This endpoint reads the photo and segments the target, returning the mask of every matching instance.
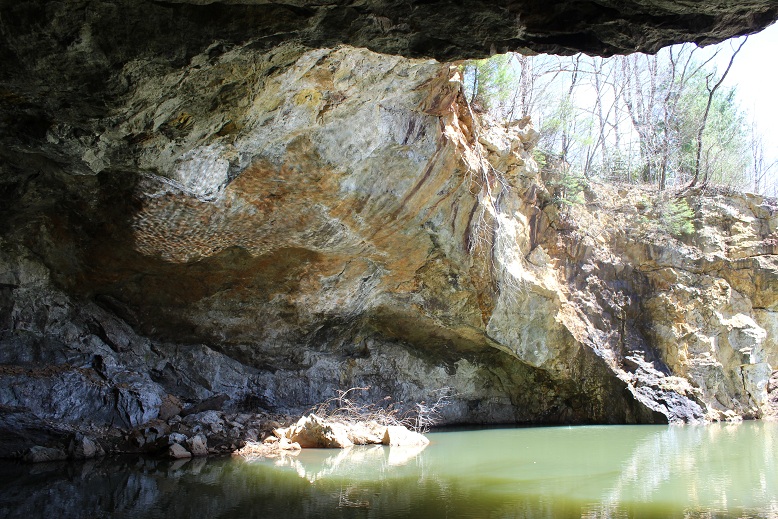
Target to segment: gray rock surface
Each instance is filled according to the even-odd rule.
[[[540,49],[613,51],[692,37],[704,42],[766,25],[777,15],[771,3],[620,4],[627,16],[609,20],[598,15],[603,4],[566,3],[544,13],[541,5],[516,17],[494,16],[494,4],[473,4],[466,19],[433,3],[387,16],[377,2],[362,8],[307,6],[223,3],[96,2],[2,3],[4,45],[0,49],[0,427],[3,455],[18,454],[33,445],[67,445],[74,432],[109,442],[114,450],[155,453],[168,448],[168,434],[206,435],[209,452],[220,452],[267,434],[271,415],[298,414],[350,387],[368,387],[361,399],[407,413],[449,388],[454,398],[440,413],[442,423],[629,423],[760,417],[773,412],[772,368],[777,365],[776,204],[756,197],[690,194],[699,233],[686,244],[655,228],[642,234],[635,222],[658,217],[642,213],[629,197],[590,190],[577,218],[592,229],[605,220],[611,225],[596,234],[574,233],[563,223],[531,153],[538,136],[528,120],[509,128],[479,121],[463,100],[455,70],[431,60],[412,60],[348,47],[310,48],[346,40],[386,51],[445,58],[528,44]],[[674,13],[649,31],[633,29],[662,11]],[[685,33],[686,15],[707,22]],[[453,32],[473,20],[484,26]]]
[[[98,442],[80,433],[76,433],[70,443],[68,449],[68,457],[75,459],[89,459],[100,456],[104,456],[105,452]]]
[[[207,443],[207,438],[201,434],[197,434],[191,438],[186,441],[186,445],[189,451],[196,457],[207,456],[208,452]]]
[[[175,443],[169,446],[168,453],[168,457],[175,459],[180,459],[191,458],[193,454],[188,451],[181,444]]]
[[[39,463],[57,461],[61,461],[67,459],[67,455],[63,449],[40,446],[32,446],[22,457],[23,461],[31,463]]]

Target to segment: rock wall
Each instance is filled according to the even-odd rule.
[[[573,260],[566,268],[573,300],[587,315],[582,319],[598,331],[589,339],[616,360],[615,372],[640,392],[658,396],[644,386],[644,377],[656,386],[689,396],[703,407],[706,419],[713,420],[774,416],[775,408],[768,393],[776,387],[769,382],[777,359],[774,335],[778,281],[778,257],[776,253],[778,201],[748,194],[719,191],[669,193],[662,196],[635,187],[590,186],[586,205],[572,209],[571,220],[577,222],[577,229],[567,230],[566,250]],[[671,206],[683,200],[693,211],[694,232],[687,235],[671,234]]]
[[[434,61],[389,57],[350,47],[312,50],[290,43],[266,51],[247,45],[209,47],[179,70],[150,59],[129,60],[115,76],[124,86],[105,112],[87,121],[100,136],[94,139],[63,121],[45,128],[46,144],[26,162],[2,163],[4,205],[0,245],[0,401],[6,450],[77,431],[99,436],[139,427],[166,414],[165,404],[177,400],[190,409],[218,396],[225,409],[298,413],[348,387],[368,387],[364,400],[395,403],[404,410],[448,387],[455,396],[442,415],[443,423],[634,423],[751,418],[773,413],[769,382],[776,359],[778,270],[776,202],[745,195],[686,193],[695,213],[696,234],[678,239],[662,227],[664,200],[642,191],[590,185],[585,203],[568,210],[556,202],[553,178],[543,178],[532,154],[537,135],[528,119],[505,128],[472,113],[462,95],[457,69]]]

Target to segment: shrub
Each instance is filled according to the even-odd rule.
[[[401,425],[420,433],[425,433],[439,421],[441,409],[449,404],[454,394],[452,388],[444,387],[434,392],[436,397],[435,402],[429,403],[422,401],[413,405],[410,409],[402,410],[406,407],[403,402],[394,402],[389,396],[383,400],[390,403],[384,406],[373,403],[359,403],[353,395],[361,391],[368,391],[371,387],[353,387],[346,390],[338,390],[337,395],[315,406],[310,412],[328,420],[347,424],[374,421],[383,426]]]
[[[695,214],[685,198],[677,198],[667,201],[662,208],[661,221],[666,231],[673,236],[692,235],[695,230],[693,223]]]

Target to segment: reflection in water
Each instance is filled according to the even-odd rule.
[[[282,452],[281,457],[273,460],[273,464],[277,467],[289,467],[295,470],[299,476],[306,479],[312,483],[322,478],[329,477],[349,478],[362,481],[373,481],[385,479],[388,475],[395,476],[401,472],[393,468],[409,465],[428,445],[406,447],[374,445],[368,446],[334,450],[328,449],[321,449],[306,451],[306,455],[300,457],[301,451]],[[415,464],[408,473],[415,473],[420,475],[420,465]],[[253,461],[261,462],[261,459]]]
[[[740,425],[684,426],[608,426],[511,429],[434,433],[427,449],[413,451],[377,446],[337,450],[306,450],[296,456],[250,462],[228,459],[167,462],[102,460],[78,464],[32,465],[0,464],[0,517],[245,517],[589,517],[778,517],[778,492],[777,455],[778,423],[748,423]]]

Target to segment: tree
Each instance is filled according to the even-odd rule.
[[[471,105],[478,107],[484,111],[499,111],[509,98],[512,87],[516,80],[514,69],[511,65],[512,54],[501,54],[485,59],[468,61],[463,66],[463,83],[465,87],[467,98]]]
[[[657,133],[655,113],[658,96],[657,88],[658,84],[659,66],[658,55],[649,56],[642,54],[632,54],[634,55],[620,57],[624,86],[622,93],[622,98],[635,130],[638,134],[640,155],[644,166],[641,177],[644,182],[653,181],[655,169],[654,164],[658,152],[655,139]]]
[[[580,54],[566,57],[510,55],[469,62],[464,65],[467,96],[474,104],[507,121],[530,115],[541,133],[540,148],[556,156],[564,167],[579,175],[615,180],[652,183],[660,190],[673,186],[713,182],[743,188],[753,186],[765,189],[774,166],[763,161],[759,167],[755,144],[751,143],[744,113],[735,103],[736,91],[722,85],[744,41],[734,48],[724,74],[720,75],[710,66],[721,50],[701,60],[703,52],[690,43],[661,50],[655,55],[636,54],[611,58],[591,58]]]
[[[735,58],[747,41],[747,35],[733,53],[723,74],[717,82],[711,86],[715,77],[715,73],[711,73],[706,76],[705,85],[708,92],[708,98],[704,113],[697,133],[696,150],[696,156],[694,174],[690,187],[694,187],[698,181],[701,167],[701,159],[703,143],[703,137],[714,95],[725,79],[733,64]],[[703,181],[703,185],[707,184],[708,178],[707,169]]]
[[[752,120],[749,130],[749,143],[751,154],[751,180],[754,193],[761,193],[768,194],[772,186],[773,196],[776,196],[776,187],[778,187],[778,182],[771,178],[771,173],[778,172],[778,159],[768,161],[765,157],[763,137],[757,130],[756,123]]]

